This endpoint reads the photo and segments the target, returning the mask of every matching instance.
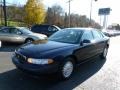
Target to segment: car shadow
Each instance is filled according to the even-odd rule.
[[[16,48],[17,48],[22,44],[9,43],[2,43],[2,47],[0,48],[0,52],[14,52]]]
[[[60,81],[56,75],[40,76],[41,77],[31,76],[26,74],[16,69],[14,69],[10,71],[5,72],[0,74],[0,89],[3,90],[14,90],[12,89],[17,90],[63,90],[61,89],[67,90],[71,90],[78,86],[79,85],[84,82],[92,76],[96,74],[102,67],[106,61],[107,60],[102,60],[98,57],[94,57],[93,59],[88,62],[85,63],[80,65],[75,71],[72,77],[68,80],[64,81]]]

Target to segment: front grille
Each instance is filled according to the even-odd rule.
[[[15,57],[22,63],[26,62],[27,59],[26,56],[25,56],[21,54],[15,53]]]

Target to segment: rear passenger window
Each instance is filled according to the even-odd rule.
[[[9,28],[4,28],[6,29],[1,29],[0,32],[3,33],[9,33]]]
[[[103,36],[99,31],[95,30],[91,31],[93,32],[93,35],[95,40],[99,40],[103,38]]]
[[[81,40],[83,41],[84,40],[93,40],[93,36],[91,31],[85,31],[82,36]]]

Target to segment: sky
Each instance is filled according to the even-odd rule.
[[[108,17],[108,22],[107,26],[108,25],[115,23],[119,23],[120,25],[120,10],[119,12],[120,5],[120,1],[118,0],[99,0],[95,2],[96,1],[92,0],[92,19],[99,23],[100,23],[100,15],[99,17],[98,12],[99,8],[111,8],[110,16],[109,14]],[[89,19],[90,15],[90,6],[91,0],[72,0],[71,3],[71,13],[73,13],[81,15],[86,15]],[[69,10],[68,2],[67,1],[69,0],[43,0],[43,4],[44,2],[46,9],[49,5],[50,8],[51,6],[56,4],[61,6],[62,7],[64,11],[68,12]],[[21,4],[25,4],[27,0],[5,0],[10,3]],[[101,19],[103,23],[103,16],[101,16],[102,19]]]

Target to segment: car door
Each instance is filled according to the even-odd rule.
[[[105,46],[105,42],[104,37],[101,32],[97,30],[93,30],[92,32],[94,37],[95,43],[95,51],[96,49],[95,53],[97,54],[102,53]]]
[[[9,38],[10,38],[9,28],[3,28],[5,29],[1,29],[0,32],[0,40],[4,42],[10,42]]]
[[[82,36],[80,42],[81,43],[80,48],[76,51],[77,57],[78,58],[80,62],[95,55],[94,50],[95,49],[94,42],[93,43],[94,39],[91,31],[85,31]],[[91,42],[87,43],[83,43],[84,40],[88,41],[87,40]]]
[[[22,33],[19,29],[15,28],[11,28],[10,31],[10,33],[11,37],[9,39],[13,42],[17,42],[21,43],[24,42],[24,36],[23,38]]]

